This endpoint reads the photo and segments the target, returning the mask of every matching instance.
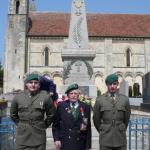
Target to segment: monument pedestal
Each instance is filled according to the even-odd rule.
[[[150,72],[146,73],[143,77],[143,103],[141,105],[141,109],[145,111],[149,111],[150,113],[150,91],[149,93],[150,89]]]
[[[141,110],[143,111],[150,112],[150,103],[141,103]]]

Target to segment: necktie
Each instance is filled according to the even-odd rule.
[[[116,102],[115,95],[113,94],[111,94],[111,98],[114,105]]]
[[[78,115],[77,110],[76,106],[75,108],[75,103],[72,103],[72,107],[71,110],[74,120],[77,120]]]

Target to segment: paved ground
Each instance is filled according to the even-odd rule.
[[[93,125],[93,121],[92,124],[92,150],[99,150],[99,137],[98,133]],[[52,136],[51,129],[50,127],[47,131],[47,150],[55,150],[54,142],[53,141]],[[136,110],[132,110],[132,114],[131,117],[132,119],[142,117],[150,117],[150,113],[148,113]],[[137,134],[138,138],[137,140],[138,146],[138,150],[142,150],[142,141],[141,143],[142,139],[141,132],[138,132]],[[131,150],[135,150],[136,149],[135,146],[135,132],[132,132],[131,142],[132,148]],[[144,150],[148,150],[148,135],[147,137],[146,133],[144,133]],[[128,137],[129,130],[127,130],[127,142],[129,139],[129,135]],[[92,122],[92,119],[91,120]],[[129,142],[128,143],[129,145]]]

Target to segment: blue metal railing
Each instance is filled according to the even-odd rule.
[[[150,150],[150,118],[143,117],[141,118],[138,117],[134,119],[133,118],[129,120],[129,125],[128,138],[129,136],[128,143],[128,149],[131,150]],[[0,150],[14,150],[15,132],[15,125],[11,120],[10,118],[3,118],[1,123],[0,124]]]
[[[136,150],[150,150],[150,118],[143,117],[141,118],[130,119],[129,126],[129,150],[133,149]]]
[[[0,122],[1,122],[0,125],[0,150],[14,150],[14,146],[15,132],[15,125],[11,120],[10,118],[2,118]]]

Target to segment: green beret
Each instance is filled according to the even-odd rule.
[[[113,83],[117,81],[118,81],[118,76],[115,74],[111,74],[107,76],[105,80],[106,85],[112,84]]]
[[[39,80],[39,75],[34,73],[30,73],[32,74],[28,74],[26,77],[25,81],[26,83],[32,80]]]
[[[65,92],[65,94],[68,94],[70,91],[78,89],[79,85],[78,87],[78,84],[73,84],[69,85]]]

